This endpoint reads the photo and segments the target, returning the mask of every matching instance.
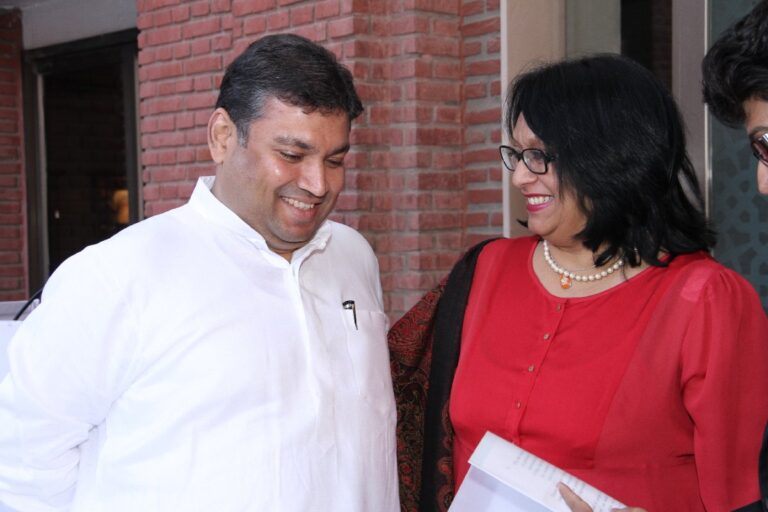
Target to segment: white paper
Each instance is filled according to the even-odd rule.
[[[562,482],[567,485],[597,512],[608,512],[613,508],[623,508],[625,505],[572,475],[517,446],[491,433],[487,432],[470,458],[470,468],[450,508],[450,512],[571,512],[557,490],[557,483]]]

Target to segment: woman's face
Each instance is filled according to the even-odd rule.
[[[530,231],[556,245],[569,245],[575,241],[574,236],[584,228],[586,219],[578,207],[575,195],[571,190],[560,190],[557,174],[557,162],[550,162],[547,167],[547,173],[542,175],[533,174],[521,160],[512,173],[512,184],[518,188],[525,198],[528,215],[528,227]],[[545,146],[529,127],[523,115],[521,113],[513,129],[510,144],[517,151],[529,148],[536,148],[546,152]]]

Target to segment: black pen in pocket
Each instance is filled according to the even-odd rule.
[[[343,302],[342,303],[342,307],[346,310],[351,310],[352,312],[354,325],[356,330],[358,329],[357,319],[356,314],[356,310],[355,301],[353,300],[347,300]]]

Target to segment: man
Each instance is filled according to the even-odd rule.
[[[208,127],[208,143],[216,169],[215,177],[200,179],[187,205],[139,223],[67,260],[48,281],[40,307],[23,323],[9,350],[11,373],[0,386],[0,500],[19,510],[128,511],[399,511],[395,453],[395,413],[385,340],[387,323],[383,310],[377,263],[369,244],[351,228],[326,220],[344,184],[344,158],[349,148],[350,122],[363,111],[349,72],[328,51],[301,37],[277,34],[256,41],[228,67]]]
[[[758,159],[757,172],[757,182],[760,193],[768,195],[768,0],[762,0],[753,8],[751,12],[725,31],[709,50],[702,63],[704,82],[704,98],[712,113],[724,124],[734,127],[744,125],[752,146],[753,152]]]

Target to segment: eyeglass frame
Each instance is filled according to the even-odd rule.
[[[758,137],[754,138],[750,140],[750,144],[752,151],[753,155],[761,162],[766,165],[768,165],[768,131],[762,135]],[[763,148],[765,154],[762,153],[758,146]]]
[[[513,154],[514,154],[518,161],[522,161],[528,170],[534,174],[539,175],[545,175],[548,171],[548,164],[557,160],[556,156],[551,155],[539,148],[526,148],[519,151],[508,145],[499,145],[499,151],[500,157],[503,164],[509,171],[514,172],[515,168],[510,168],[507,164],[504,157],[504,151],[507,150]],[[536,152],[543,155],[544,163],[544,171],[537,171],[531,168],[525,158],[526,152]]]

